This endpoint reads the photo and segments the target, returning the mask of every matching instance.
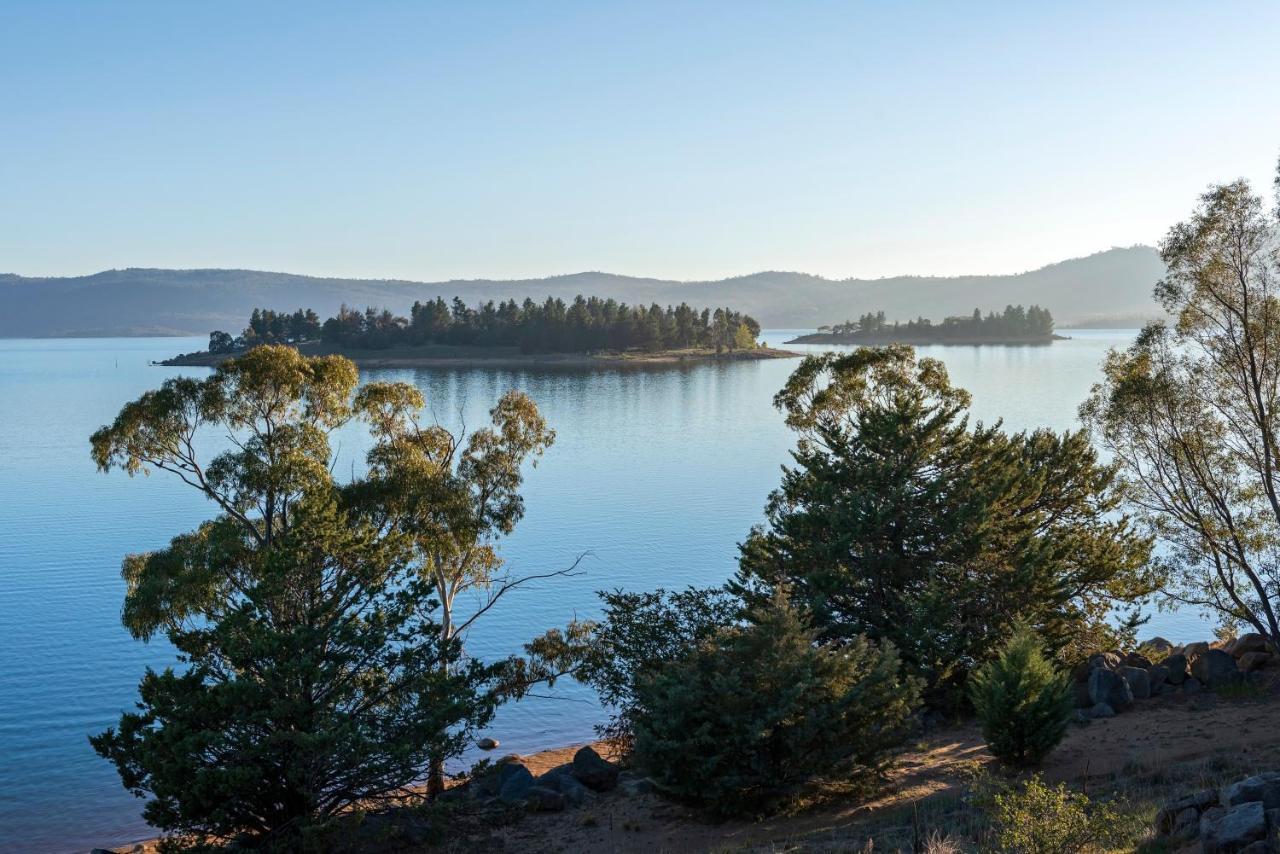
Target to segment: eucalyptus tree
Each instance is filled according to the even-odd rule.
[[[937,706],[958,702],[965,677],[1007,639],[1020,619],[1032,624],[1061,654],[1072,657],[1109,640],[1108,618],[1115,604],[1149,593],[1152,583],[1146,568],[1149,545],[1116,510],[1115,470],[1100,463],[1083,433],[1005,433],[999,425],[968,424],[969,393],[950,384],[944,365],[935,359],[916,359],[911,347],[895,346],[806,358],[774,400],[798,438],[793,460],[766,506],[767,525],[755,528],[742,546],[739,571],[732,588],[757,603],[783,590],[811,611],[823,641],[844,643],[859,635],[894,642],[908,670],[926,678],[928,699]]]
[[[368,456],[368,479],[351,487],[363,505],[373,508],[387,531],[402,534],[412,545],[414,566],[431,585],[441,605],[437,624],[442,645],[460,643],[472,625],[512,589],[534,580],[571,574],[576,566],[516,577],[506,573],[496,542],[513,531],[525,511],[520,491],[525,462],[535,463],[556,437],[527,394],[507,392],[490,411],[490,425],[466,435],[456,435],[436,423],[424,424],[418,416],[425,403],[418,389],[404,384],[373,383],[361,388],[354,405],[368,417],[376,443]],[[431,794],[443,789],[443,755],[434,757],[428,781]],[[469,613],[459,613],[459,599],[466,593],[478,593],[481,599]],[[454,663],[442,657],[439,665],[447,674]],[[522,690],[518,679],[507,687],[517,694]]]
[[[405,466],[390,465],[405,454],[403,437],[392,436],[380,400],[422,401],[404,384],[371,384],[358,393],[356,367],[341,357],[306,358],[290,347],[264,346],[224,362],[207,379],[173,378],[129,404],[91,439],[93,457],[102,471],[168,472],[206,496],[218,510],[214,518],[159,551],[125,557],[124,625],[139,639],[165,634],[179,652],[183,670],[145,673],[137,711],[123,715],[119,725],[91,739],[96,750],[115,764],[127,788],[150,799],[144,813],[155,826],[193,840],[218,841],[248,833],[254,845],[290,851],[306,847],[346,811],[400,796],[432,766],[457,753],[494,712],[509,661],[487,665],[468,658],[440,615],[440,574],[422,571],[421,552],[428,537],[467,537],[449,526],[467,519],[461,510],[417,512],[438,522],[428,533],[387,516],[390,507],[406,518],[414,501],[459,500],[435,472],[417,483]],[[329,433],[358,417],[371,423],[375,438],[372,476],[340,485],[333,477]],[[466,467],[494,469],[489,479],[502,494],[507,519],[518,518],[520,474],[502,468],[486,451],[503,440],[490,430],[469,443]],[[499,509],[487,502],[479,526],[498,524]],[[203,451],[219,433],[226,449],[210,457]],[[536,407],[522,399],[522,418],[538,423]],[[432,428],[433,441],[444,442],[443,430]]]
[[[1269,211],[1247,182],[1241,180],[1206,191],[1188,220],[1173,227],[1160,247],[1168,272],[1154,292],[1173,321],[1149,324],[1127,350],[1110,352],[1103,366],[1104,376],[1080,411],[1097,440],[1122,465],[1124,494],[1150,532],[1163,543],[1168,579],[1165,591],[1172,601],[1213,611],[1231,628],[1247,627],[1280,642],[1280,456],[1280,242],[1280,210]]]

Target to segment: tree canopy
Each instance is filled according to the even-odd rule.
[[[1232,630],[1244,626],[1280,642],[1280,560],[1280,315],[1280,256],[1277,243],[1280,209],[1268,212],[1262,198],[1243,180],[1209,189],[1188,220],[1173,227],[1160,247],[1168,272],[1155,291],[1174,324],[1150,323],[1129,349],[1110,353],[1103,366],[1104,377],[1080,411],[1098,442],[1121,464],[1124,495],[1150,534],[1160,539],[1169,581],[1164,590],[1173,602],[1214,611]]]
[[[893,346],[806,358],[774,400],[798,435],[794,461],[766,505],[767,525],[754,529],[743,545],[734,589],[755,602],[781,588],[811,610],[823,640],[840,642],[858,635],[894,642],[909,670],[927,679],[927,698],[943,705],[954,702],[967,673],[992,655],[1020,617],[1040,631],[1056,651],[1104,643],[1112,604],[1150,592],[1153,582],[1146,568],[1150,545],[1117,510],[1113,468],[1101,464],[1083,433],[1005,433],[999,425],[968,424],[969,394],[951,385],[941,361],[916,358],[910,347]]]
[[[306,357],[288,346],[262,346],[224,362],[206,379],[174,378],[123,407],[115,422],[92,435],[92,454],[101,470],[168,471],[204,494],[219,510],[214,518],[160,550],[126,557],[124,623],[139,639],[163,632],[179,651],[182,671],[147,672],[141,683],[139,709],[91,740],[96,750],[115,764],[127,788],[150,799],[145,817],[160,829],[200,840],[249,835],[257,846],[293,851],[351,807],[377,805],[459,752],[511,687],[512,660],[485,664],[465,656],[457,623],[440,608],[459,582],[486,585],[496,564],[492,538],[510,531],[520,516],[520,465],[551,440],[532,400],[510,393],[494,408],[493,427],[459,439],[438,426],[418,427],[415,412],[424,402],[415,387],[397,383],[369,383],[356,394],[357,370],[344,357]],[[333,479],[329,432],[355,418],[368,422],[374,436],[369,476],[341,483]],[[214,430],[226,434],[228,449],[206,461],[200,452]],[[476,566],[457,557],[467,550],[484,554]]]
[[[551,296],[539,304],[532,299],[483,302],[472,308],[458,298],[414,303],[408,318],[371,307],[361,311],[343,305],[337,314],[320,324],[313,312],[300,310],[290,315],[257,308],[239,339],[219,330],[211,334],[210,352],[234,352],[262,343],[297,343],[318,338],[333,345],[365,349],[431,345],[517,347],[526,353],[688,349],[738,350],[755,348],[761,326],[752,318],[729,308],[695,309],[684,303],[677,306],[631,305],[614,300],[579,296],[569,303]]]
[[[947,317],[938,324],[922,316],[906,322],[888,322],[885,312],[866,313],[857,319],[818,328],[819,336],[836,343],[874,343],[897,342],[903,343],[1000,341],[1051,341],[1054,333],[1054,321],[1049,311],[1036,305],[1025,308],[1021,305],[1008,305],[1001,313],[989,312],[985,315],[976,307],[971,315]]]

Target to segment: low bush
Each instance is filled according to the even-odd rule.
[[[1018,786],[980,785],[975,800],[989,822],[988,841],[980,850],[1020,854],[1072,854],[1092,850],[1104,850],[1119,834],[1120,816],[1110,805],[1091,801],[1085,794],[1071,790],[1064,784],[1047,786],[1037,774]]]
[[[820,778],[867,779],[884,772],[892,752],[907,736],[908,720],[919,703],[920,681],[901,675],[898,656],[892,645],[877,646],[861,637],[840,645],[819,646],[804,619],[781,594],[749,611],[744,626],[725,629],[636,686],[634,758],[670,796],[703,805],[716,814],[759,814]]]
[[[1040,638],[1028,628],[1020,627],[1002,649],[999,657],[974,673],[970,680],[969,694],[990,751],[1001,760],[1019,765],[1038,764],[1062,739],[1073,714],[1073,701],[1070,683],[1043,653]]]

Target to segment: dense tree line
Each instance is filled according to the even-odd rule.
[[[921,317],[905,322],[887,322],[884,311],[864,314],[860,318],[828,327],[820,327],[819,333],[827,333],[847,343],[899,340],[908,342],[926,340],[994,340],[1049,339],[1053,335],[1054,321],[1049,311],[1036,305],[1025,308],[1021,305],[1008,305],[1001,314],[989,312],[984,316],[977,307],[970,316],[957,316],[945,318],[941,323],[935,324],[929,319]]]
[[[473,308],[458,298],[415,302],[408,318],[370,307],[362,311],[343,306],[336,315],[319,324],[314,312],[300,310],[291,314],[255,309],[249,325],[237,340],[221,330],[210,335],[210,352],[236,352],[263,343],[294,343],[319,338],[327,343],[361,349],[430,345],[516,347],[527,353],[689,349],[741,350],[754,348],[761,328],[753,318],[728,308],[696,310],[683,302],[678,306],[636,305],[580,295],[571,302],[549,297],[540,304],[531,299],[482,302]]]

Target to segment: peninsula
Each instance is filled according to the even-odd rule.
[[[887,322],[885,312],[868,313],[858,319],[831,326],[820,327],[816,333],[799,336],[785,343],[862,345],[875,346],[891,344],[930,345],[973,345],[980,344],[1037,345],[1065,339],[1054,333],[1054,321],[1048,310],[1035,305],[1028,307],[1009,305],[1002,313],[988,312],[985,316],[976,307],[970,316],[948,317],[938,324],[922,317],[906,322]]]

